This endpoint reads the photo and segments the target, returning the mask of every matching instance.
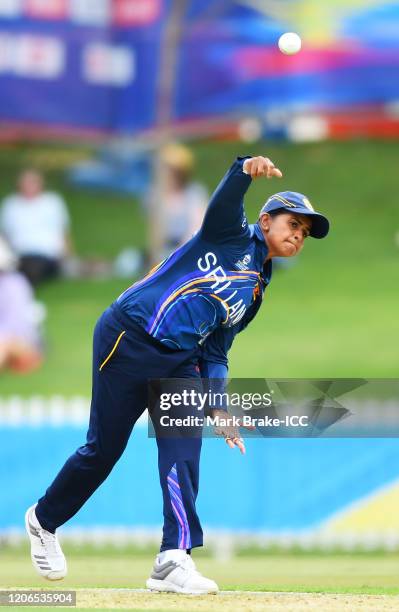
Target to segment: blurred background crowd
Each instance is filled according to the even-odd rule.
[[[15,458],[16,435],[29,453],[52,434],[56,462],[82,441],[90,391],[91,332],[97,317],[127,286],[194,233],[200,225],[209,196],[236,155],[267,155],[285,172],[279,185],[257,182],[248,194],[247,211],[251,223],[272,191],[288,189],[304,192],[332,221],[332,233],[322,246],[309,244],[295,267],[278,267],[261,315],[237,342],[231,353],[231,375],[246,377],[388,378],[397,376],[398,288],[397,142],[399,137],[399,3],[386,0],[188,0],[25,0],[0,0],[0,407],[0,455],[21,480],[27,464]],[[237,510],[227,526],[217,523],[211,502],[203,500],[205,520],[214,528],[296,534],[333,524],[337,534],[352,533],[352,540],[398,543],[399,513],[386,513],[398,486],[394,466],[399,454],[394,445],[373,441],[330,442],[328,453],[323,445],[271,444],[253,448],[254,463],[231,469],[255,471],[262,482],[252,489],[253,505]],[[77,519],[77,528],[154,526],[160,502],[156,488],[147,490],[151,514],[143,513],[125,486],[119,512],[110,511],[110,502],[120,478],[131,479],[128,453],[120,472]],[[0,534],[19,528],[19,515],[34,496],[33,486],[21,487],[17,501],[7,495],[8,474],[1,471]],[[276,45],[280,34],[295,30],[302,38],[303,50],[295,56],[283,56]],[[286,489],[293,492],[291,510],[277,511],[284,494],[270,465],[287,466]],[[327,484],[328,460],[344,452],[353,459]],[[310,464],[319,466],[305,491],[303,474]],[[50,479],[49,467],[42,465],[37,491]],[[146,437],[138,433],[137,449],[149,456]],[[219,451],[209,440],[208,470]],[[349,521],[333,522],[334,516],[346,510]]]

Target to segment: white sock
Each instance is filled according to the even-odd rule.
[[[177,561],[185,558],[187,554],[185,549],[170,549],[159,553],[157,557],[159,561],[159,563],[164,563],[170,560],[174,560]]]

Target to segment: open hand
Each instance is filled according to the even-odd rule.
[[[239,429],[240,424],[236,425],[233,416],[228,414],[225,410],[215,409],[212,412],[212,417],[217,418],[221,423],[215,426],[215,435],[224,437],[226,442],[230,448],[234,449],[236,445],[242,454],[246,454],[245,445],[243,440],[240,436]],[[248,426],[247,429],[256,429],[252,426]]]

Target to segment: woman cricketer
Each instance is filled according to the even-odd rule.
[[[301,251],[306,237],[324,238],[329,230],[329,221],[313,209],[308,199],[301,194],[288,191],[272,195],[261,209],[257,223],[249,225],[245,216],[243,198],[253,179],[283,177],[281,172],[267,157],[237,157],[212,196],[199,232],[144,277],[126,290],[101,316],[95,328],[93,354],[93,387],[89,427],[86,442],[70,457],[38,503],[26,511],[26,526],[31,542],[32,562],[39,574],[50,580],[62,579],[67,573],[66,561],[57,539],[56,529],[72,518],[107,477],[125,449],[134,425],[148,405],[148,379],[224,379],[227,375],[227,353],[235,337],[257,314],[265,290],[271,279],[273,257],[294,257]],[[162,543],[146,586],[152,590],[185,593],[215,593],[218,589],[217,583],[199,574],[191,557],[191,549],[203,545],[203,535],[195,504],[198,490],[201,437],[174,437],[157,435],[159,475],[163,496],[164,527]],[[230,447],[245,452],[244,443],[236,430],[221,427],[220,432]],[[196,407],[186,409],[185,415],[196,412]]]

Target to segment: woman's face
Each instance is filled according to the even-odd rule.
[[[270,216],[267,212],[261,216],[259,221],[264,237],[269,249],[269,258],[277,256],[282,257],[291,257],[296,255],[302,250],[305,240],[309,235],[311,227],[311,221],[308,216],[296,213],[287,212],[283,212],[275,216]]]
[[[34,198],[42,192],[43,186],[43,180],[40,174],[33,170],[25,170],[20,176],[18,181],[18,185],[20,193],[25,197],[29,199]]]

